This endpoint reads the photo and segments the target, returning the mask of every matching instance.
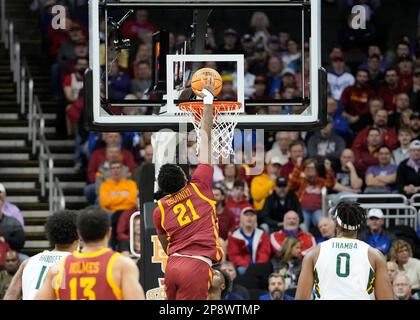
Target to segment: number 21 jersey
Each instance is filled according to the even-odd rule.
[[[375,276],[374,271],[368,259],[368,253],[369,245],[361,241],[355,239],[341,238],[333,238],[321,243],[319,255],[314,270],[314,293],[316,299],[327,300],[370,300],[370,293],[372,293]]]

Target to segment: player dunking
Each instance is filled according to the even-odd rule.
[[[300,300],[310,300],[314,290],[315,299],[328,300],[369,300],[371,292],[375,289],[375,297],[379,300],[393,300],[393,295],[390,280],[387,273],[386,261],[381,252],[356,239],[358,231],[366,220],[366,211],[356,203],[341,202],[336,206],[334,215],[336,222],[336,236],[322,243],[310,251],[304,258],[295,299]]]
[[[213,168],[210,164],[211,150],[210,146],[211,130],[213,123],[213,116],[212,109],[214,84],[212,80],[208,79],[200,95],[203,99],[203,113],[201,125],[201,140],[199,154],[200,163],[193,174],[191,182],[187,183],[187,179],[181,168],[174,164],[166,164],[161,167],[158,177],[158,184],[162,198],[158,201],[158,205],[153,214],[154,223],[159,239],[169,258],[165,273],[165,287],[168,300],[206,300],[212,277],[212,263],[220,261],[223,255],[223,251],[218,242],[218,225],[212,188]]]
[[[24,300],[33,300],[36,294],[41,287],[50,268],[77,249],[79,242],[76,225],[76,213],[68,210],[64,210],[55,212],[49,217],[45,226],[47,237],[54,249],[50,251],[46,250],[24,261],[20,266],[13,278],[4,298],[4,300],[18,300],[22,298]]]
[[[137,266],[131,259],[113,251],[107,247],[111,232],[109,217],[107,213],[100,209],[90,207],[79,213],[77,220],[77,229],[81,239],[85,242],[81,252],[75,252],[61,260],[60,264],[52,267],[46,278],[44,284],[35,296],[35,300],[122,300],[144,300],[144,292],[138,280],[139,274]]]

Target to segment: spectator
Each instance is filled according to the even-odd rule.
[[[418,139],[420,138],[420,113],[418,112],[413,112],[410,116],[409,127],[413,132],[415,138]]]
[[[289,146],[291,142],[290,136],[288,132],[280,131],[278,132],[277,132],[275,136],[275,140],[276,140],[271,149],[266,154],[265,158],[265,162],[268,163],[272,162],[272,159],[275,158],[277,159],[278,163],[282,165],[286,164],[289,160]]]
[[[250,264],[263,263],[270,261],[271,252],[269,236],[262,230],[257,227],[257,218],[255,210],[251,207],[246,207],[241,211],[239,228],[228,238],[228,259],[234,263],[238,268],[238,273],[243,274],[246,270],[246,269]]]
[[[395,193],[395,184],[396,178],[397,166],[391,162],[392,157],[392,153],[388,146],[381,146],[378,150],[378,165],[369,166],[366,172],[365,179],[366,189],[365,187],[364,193],[375,193],[379,194],[384,193]]]
[[[250,297],[248,289],[241,285],[235,282],[236,277],[237,279],[237,274],[234,263],[230,261],[225,261],[221,263],[220,269],[226,272],[229,276],[232,282],[232,289],[230,293],[225,297],[225,300],[232,300],[230,295],[235,295],[240,297],[244,300],[250,300]]]
[[[5,264],[6,254],[10,249],[10,247],[3,236],[2,228],[0,228],[0,271],[3,270]]]
[[[142,99],[146,98],[145,93],[151,86],[152,82],[151,78],[152,72],[150,64],[146,61],[140,61],[134,64],[134,78],[131,82],[131,92],[135,94],[138,99]]]
[[[333,131],[337,134],[338,134],[344,138],[350,139],[351,131],[349,124],[347,120],[342,114],[342,110],[339,110],[337,102],[331,97],[328,97],[327,102],[327,111],[328,115],[332,118],[333,127]]]
[[[301,203],[304,222],[305,231],[310,231],[311,224],[315,227],[317,226],[322,215],[322,200],[321,191],[322,187],[331,188],[335,185],[334,173],[331,167],[331,163],[327,158],[324,162],[324,166],[326,173],[326,178],[320,177],[317,166],[318,166],[318,162],[316,160],[309,158],[304,161],[301,167],[302,158],[299,158],[289,179],[288,184],[289,189],[295,193]]]
[[[234,184],[237,179],[239,175],[238,169],[236,165],[234,164],[225,164],[223,167],[223,171],[224,179],[222,183],[221,182],[220,187],[224,189],[224,193],[228,196],[231,196],[233,190]]]
[[[267,91],[268,95],[272,98],[274,98],[275,92],[280,90],[281,88],[282,76],[282,72],[283,66],[281,61],[277,56],[273,56],[269,59],[268,64],[267,85]]]
[[[249,72],[257,76],[267,74],[268,70],[268,53],[267,53],[263,44],[260,43],[255,46],[254,55],[254,56],[249,59]]]
[[[249,64],[247,59],[244,59],[244,96],[247,100],[248,99],[254,94],[255,90],[255,82],[256,76],[253,74],[249,72]],[[232,73],[233,79],[233,87],[237,89],[237,74],[236,70]]]
[[[391,260],[395,261],[397,263],[399,271],[405,271],[407,276],[409,279],[413,289],[420,289],[420,260],[413,257],[412,249],[410,244],[403,240],[397,240],[392,243],[390,251]],[[396,279],[394,279],[395,284]]]
[[[411,141],[414,137],[413,133],[410,129],[406,128],[400,128],[398,132],[398,140],[401,146],[393,151],[393,156],[394,162],[397,166],[404,160],[408,159],[409,157],[409,146]]]
[[[297,163],[298,158],[303,158],[304,154],[304,143],[300,141],[296,140],[297,141],[292,141],[289,145],[289,154],[290,154],[288,162],[282,166],[280,173],[280,175],[286,179],[289,179],[289,176],[292,172]]]
[[[369,83],[369,75],[368,71],[364,69],[361,69],[357,71],[355,84],[345,88],[341,96],[341,101],[343,109],[343,115],[349,122],[351,127],[354,128],[357,124],[357,122],[369,112],[368,105],[369,99],[375,96],[375,92],[371,87]]]
[[[244,188],[245,190],[245,184],[244,182],[240,180],[236,180],[233,186],[232,195],[228,197],[226,204],[226,208],[233,212],[233,213],[235,217],[235,226],[239,225],[241,215],[241,211],[245,208],[250,206],[250,204],[245,195]]]
[[[309,139],[307,144],[308,146],[308,156],[317,159],[320,163],[326,159],[328,159],[337,163],[341,153],[344,150],[346,145],[344,139],[337,134],[333,132],[333,123],[331,117],[327,117],[327,122],[326,126],[313,134]]]
[[[145,34],[156,31],[157,27],[152,23],[148,21],[148,11],[140,9],[141,10],[136,10],[136,16],[135,20],[131,19],[127,21],[123,24],[121,33],[124,38],[129,38],[135,42],[140,39],[143,39]]]
[[[367,64],[365,68],[369,71],[371,82],[373,89],[377,92],[382,85],[382,84],[384,80],[384,74],[382,70],[381,69],[381,56],[377,54],[374,54],[370,56],[369,55]]]
[[[398,271],[398,266],[395,261],[389,260],[391,261],[387,261],[387,272],[391,281],[391,284],[393,284],[393,282]]]
[[[6,216],[14,218],[20,222],[23,228],[24,224],[24,221],[23,216],[20,210],[17,206],[10,202],[6,200],[7,195],[5,187],[1,182],[0,185],[0,198],[3,202],[3,214]]]
[[[396,186],[399,193],[402,193],[409,197],[416,193],[420,192],[420,171],[419,173],[420,165],[420,140],[413,140],[409,146],[409,158],[401,162],[398,166],[397,171]]]
[[[396,46],[394,58],[392,64],[395,68],[397,65],[397,64],[402,58],[411,57],[411,52],[409,43],[405,39],[401,39],[397,44]]]
[[[254,54],[254,40],[252,35],[250,34],[244,34],[241,40],[242,50],[244,54],[244,57],[247,58],[252,57]],[[246,59],[244,59],[244,62],[248,60]]]
[[[10,246],[10,248],[16,251],[20,251],[23,248],[25,240],[25,235],[24,230],[22,226],[19,221],[14,218],[7,216],[3,214],[3,210],[4,202],[0,197],[0,226],[1,232],[3,236],[0,239],[0,241],[5,242]]]
[[[235,223],[236,218],[233,212],[227,208],[226,209],[225,202],[225,194],[222,188],[214,187],[213,192],[214,198],[216,202],[216,214],[218,219],[219,233],[219,237],[223,239],[223,240],[227,240],[229,236],[233,233],[237,226]]]
[[[414,70],[413,75],[413,82],[411,86],[408,90],[408,94],[410,98],[410,104],[414,111],[420,111],[420,67],[416,67]]]
[[[109,99],[120,100],[124,100],[127,95],[130,94],[132,85],[131,82],[131,78],[125,72],[121,70],[117,63],[111,64],[108,80]]]
[[[407,275],[402,272],[398,272],[395,276],[393,283],[393,290],[395,298],[395,299],[400,300],[413,300],[411,292],[412,288],[412,286],[410,282],[410,280]]]
[[[68,74],[64,77],[63,84],[63,89],[65,97],[68,103],[74,103],[78,99],[80,91],[83,87],[83,76],[85,71],[89,66],[89,62],[87,57],[77,57],[75,60],[74,72]]]
[[[272,260],[274,272],[278,272],[279,266],[283,263],[287,265],[287,269],[286,274],[290,279],[290,283],[286,288],[291,289],[297,288],[297,284],[302,266],[301,245],[300,241],[294,237],[287,237],[284,242],[280,251],[276,254]]]
[[[281,59],[281,55],[285,52],[280,52],[280,42],[279,37],[275,35],[271,35],[268,40],[267,43],[267,50],[269,54],[270,57],[276,57]]]
[[[345,66],[344,57],[342,53],[337,52],[331,56],[332,65],[332,69],[327,75],[327,79],[329,87],[329,91],[334,100],[339,101],[345,88],[351,86],[355,83],[355,79],[353,75],[345,70]]]
[[[368,133],[367,135],[366,142],[361,145],[360,148],[353,148],[355,155],[355,168],[360,172],[365,172],[368,167],[372,165],[377,165],[378,163],[377,155],[379,147],[381,146],[381,140],[380,129],[372,127],[368,129]]]
[[[132,208],[121,213],[118,220],[116,228],[116,238],[118,242],[117,250],[122,253],[129,256],[130,254],[130,219],[133,214],[139,209],[135,208]],[[140,220],[139,215],[134,219]]]
[[[251,19],[250,23],[251,31],[254,36],[255,41],[262,44],[266,43],[271,33],[269,29],[270,27],[270,22],[267,16],[264,12],[259,11],[255,11],[252,16]]]
[[[355,163],[355,157],[353,151],[350,149],[344,149],[341,154],[340,159],[340,165],[335,171],[335,178],[336,182],[333,188],[334,193],[330,196],[333,205],[337,205],[339,201],[340,196],[348,194],[355,194],[360,193],[363,184],[363,180],[359,176],[355,168],[354,161]]]
[[[381,97],[374,97],[370,99],[369,98],[368,105],[369,109],[369,113],[358,121],[357,124],[356,128],[355,128],[357,133],[358,132],[364,129],[364,128],[372,126],[374,123],[375,114],[376,114],[378,110],[383,109],[384,109],[384,103]]]
[[[136,183],[134,181],[123,178],[122,167],[122,163],[118,161],[112,161],[109,166],[111,177],[103,182],[100,186],[99,191],[99,203],[101,208],[109,212],[122,211],[128,210],[137,207],[137,201],[138,191]]]
[[[301,53],[299,49],[298,45],[296,41],[290,38],[287,44],[287,52],[283,54],[282,59],[282,60],[284,67],[289,68],[296,72],[297,68],[297,63],[301,58]]]
[[[223,44],[220,45],[216,52],[216,53],[221,54],[242,54],[242,50],[240,44],[238,40],[238,35],[237,31],[231,28],[229,28],[224,31]],[[236,68],[235,64],[231,62],[219,62],[218,67],[222,70],[229,72],[233,72]]]
[[[321,235],[320,237],[316,239],[316,243],[321,243],[334,237],[335,237],[335,223],[331,218],[327,217],[322,217],[319,223],[318,224],[318,228]]]
[[[358,237],[358,239],[367,243],[374,248],[379,250],[386,256],[388,255],[391,247],[392,242],[396,239],[394,235],[388,231],[384,229],[384,215],[381,209],[373,208],[368,211],[367,220],[367,229],[361,232]]]
[[[396,111],[393,113],[389,114],[388,124],[390,127],[394,127],[397,129],[401,128],[400,127],[400,119],[402,114],[405,110],[410,109],[410,103],[409,96],[405,93],[401,93],[396,96],[396,103],[395,101],[396,107]]]
[[[1,271],[0,272],[0,300],[2,300],[11,282],[13,277],[19,268],[20,263],[19,256],[17,252],[13,250],[9,250],[6,254],[5,265],[5,270]]]
[[[134,175],[134,180],[135,180],[139,190],[143,190],[142,191],[139,196],[139,201],[141,208],[144,203],[149,202],[153,202],[154,189],[153,185],[155,181],[155,166],[153,162],[153,148],[151,144],[148,144],[142,149],[137,154],[143,154],[143,162],[136,169]]]
[[[263,209],[265,202],[267,198],[272,192],[274,188],[276,178],[277,178],[276,170],[276,166],[273,164],[267,164],[265,169],[263,173],[259,175],[254,177],[251,182],[250,191],[253,202],[253,206],[257,212]]]
[[[301,253],[303,256],[312,248],[316,245],[315,240],[311,233],[302,231],[299,227],[300,222],[298,213],[290,209],[284,216],[283,223],[283,229],[279,231],[272,233],[270,237],[270,240],[273,252],[278,253],[281,249],[286,238],[289,237],[294,237],[300,240],[301,246]]]
[[[259,300],[293,300],[295,299],[291,296],[285,294],[286,287],[285,280],[280,274],[276,273],[271,273],[268,279],[268,293],[263,295],[261,295]]]
[[[384,101],[384,105],[386,110],[391,113],[396,111],[395,99],[396,95],[404,92],[400,86],[398,80],[398,74],[396,69],[392,68],[388,68],[385,72],[385,82],[381,88],[378,92],[378,94]]]
[[[95,204],[97,200],[97,196],[99,192],[99,188],[102,183],[106,180],[110,178],[110,172],[109,167],[111,162],[118,161],[122,161],[122,154],[119,146],[112,144],[106,146],[105,156],[106,158],[105,162],[99,167],[96,173],[95,183],[87,185],[84,189],[84,193],[86,198],[90,204]],[[127,179],[131,177],[131,173],[129,168],[125,165],[123,165],[122,172],[124,178]]]
[[[288,212],[292,210],[299,214],[299,219],[303,222],[303,217],[301,211],[301,206],[299,201],[293,191],[288,190],[287,185],[287,180],[282,177],[278,177],[275,184],[274,191],[267,199],[262,210],[259,214],[260,227],[267,232],[271,233],[279,230],[283,225],[283,221],[284,215]]]
[[[374,118],[374,122],[372,127],[378,129],[381,135],[381,144],[388,146],[392,150],[396,148],[398,144],[398,140],[397,135],[394,128],[390,128],[387,126],[388,118],[388,114],[385,109],[380,109],[375,112]],[[352,149],[356,150],[361,148],[361,146],[366,140],[367,135],[370,128],[368,127],[361,130],[354,140]]]
[[[106,147],[102,147],[97,149],[91,154],[88,165],[87,174],[89,183],[95,182],[96,177],[96,173],[99,169],[101,165],[103,165],[106,160]],[[120,133],[114,132],[109,132],[107,133],[103,133],[102,136],[106,146],[111,145],[121,146],[121,137]],[[135,164],[133,154],[129,151],[125,149],[120,149],[122,156],[122,164],[129,167],[131,173],[135,172]]]
[[[413,83],[413,75],[412,73],[413,69],[413,65],[411,59],[411,57],[404,57],[399,60],[398,64],[399,86],[402,90],[402,91],[407,92],[412,85]]]

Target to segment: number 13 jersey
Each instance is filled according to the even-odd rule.
[[[369,261],[368,254],[369,245],[361,241],[355,239],[341,238],[333,238],[321,243],[319,255],[314,268],[314,294],[316,299],[325,300],[370,300],[370,294],[372,293],[375,276],[374,270]]]

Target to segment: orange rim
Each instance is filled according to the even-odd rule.
[[[213,111],[221,112],[225,112],[234,111],[240,109],[242,105],[240,102],[226,101],[213,101]],[[192,101],[190,102],[183,102],[179,103],[179,109],[185,112],[200,113],[202,112],[203,106],[203,101]]]

